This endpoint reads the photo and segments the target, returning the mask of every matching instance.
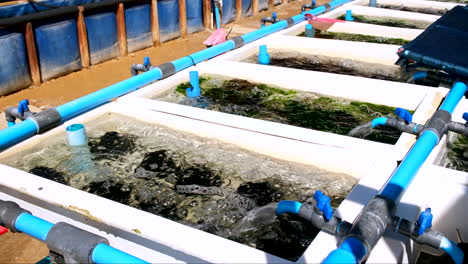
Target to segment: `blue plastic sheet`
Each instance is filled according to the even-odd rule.
[[[258,11],[267,10],[268,8],[268,0],[259,0],[258,7]]]
[[[245,16],[251,16],[252,14],[252,0],[242,0],[242,15]]]
[[[20,4],[0,6],[0,18],[5,18],[19,16],[51,9],[42,5],[35,4],[31,2],[25,2]],[[98,2],[104,1],[102,0],[48,0],[39,2],[51,6],[58,7],[76,5]]]
[[[186,0],[186,6],[187,28],[187,32],[190,33],[201,31],[204,29],[203,20],[203,5],[202,0]]]
[[[236,15],[235,0],[223,0],[222,13],[222,24],[226,24],[231,22],[235,20]]]
[[[31,83],[25,45],[23,34],[16,32],[11,32],[0,29],[0,81],[0,96],[8,94],[30,85]]]
[[[87,32],[88,38],[88,42],[90,54],[90,59],[92,65],[97,64],[103,61],[119,56],[120,54],[119,50],[117,33],[116,14],[113,12],[105,12],[101,13],[87,15],[85,17],[85,21]]]
[[[45,21],[34,29],[37,47],[37,51],[41,70],[41,76],[43,81],[80,69],[81,67],[81,61],[78,44],[76,20],[72,19],[67,20],[56,20],[47,22]]]
[[[129,52],[133,52],[144,48],[152,46],[152,42],[151,23],[150,15],[151,9],[149,4],[144,4],[128,7],[126,7],[125,12],[126,33],[127,39],[127,47]]]
[[[158,15],[160,32],[160,38],[161,42],[163,42],[176,38],[180,36],[179,10],[178,0],[157,0],[158,11]]]

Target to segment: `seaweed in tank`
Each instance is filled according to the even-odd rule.
[[[359,34],[354,34],[338,32],[332,32],[315,29],[315,38],[330,39],[352,41],[364,42],[382,44],[397,45],[402,46],[410,42],[400,38],[390,38],[375,36]],[[304,32],[298,35],[304,37],[305,33]]]
[[[346,135],[354,128],[377,117],[382,116],[392,115],[394,108],[375,104],[360,102],[352,102],[316,95],[310,93],[279,89],[262,84],[255,84],[241,79],[233,79],[220,82],[211,81],[200,82],[203,97],[209,102],[207,109],[286,124],[328,132]],[[391,144],[395,144],[402,133],[385,127],[376,129],[365,139]],[[214,82],[220,84],[214,86]]]
[[[447,147],[448,147],[446,155],[442,161],[442,165],[448,168],[468,172],[468,137],[461,135],[457,135],[455,140],[453,143],[449,142]]]
[[[426,24],[402,20],[400,19],[396,19],[386,18],[388,19],[380,18],[373,18],[365,16],[359,15],[355,15],[353,14],[354,21],[352,22],[357,22],[377,25],[393,27],[407,28],[414,29],[424,29],[428,26]],[[340,16],[337,19],[344,20],[346,15],[344,14]]]

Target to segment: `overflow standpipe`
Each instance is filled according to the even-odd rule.
[[[273,12],[271,17],[262,17],[261,20],[261,26],[262,28],[265,27],[266,22],[267,23],[271,23],[272,24],[276,23],[281,20],[277,18],[277,13],[275,12]]]
[[[81,124],[74,124],[67,126],[66,131],[67,137],[67,141],[70,146],[83,146],[87,144],[87,137],[86,133],[85,126]]]
[[[377,0],[369,0],[369,7],[376,7],[377,5]]]
[[[419,137],[413,146],[389,179],[378,195],[371,199],[361,212],[354,222],[351,229],[344,239],[340,241],[338,249],[330,253],[323,263],[360,263],[365,261],[390,224],[395,212],[396,206],[422,165],[430,154],[441,138],[447,131],[448,125],[451,119],[451,114],[458,103],[467,91],[467,84],[457,81],[450,91],[440,107],[429,120],[419,134]],[[445,250],[454,251],[453,246],[449,243]]]
[[[190,71],[190,83],[191,87],[186,89],[186,94],[187,96],[192,98],[195,97],[199,97],[201,94],[201,90],[199,84],[199,76],[198,71]]]
[[[306,4],[302,5],[301,10],[301,12],[303,12],[307,10],[308,9],[314,9],[316,6],[316,0],[312,0],[311,4]]]
[[[306,24],[305,29],[305,36],[311,38],[315,37],[315,31],[312,25],[313,24]]]
[[[258,63],[262,65],[269,65],[270,63],[270,56],[267,51],[267,46],[265,45],[260,45],[259,48]]]
[[[354,19],[352,15],[352,10],[346,10],[345,19],[347,21],[354,21]]]
[[[51,252],[59,256],[60,263],[64,262],[68,263],[129,263],[142,264],[147,262],[108,245],[109,241],[105,238],[63,222],[54,224],[40,218],[34,216],[26,210],[20,207],[15,202],[0,200],[0,226],[4,226],[12,231],[24,233],[46,243]],[[51,259],[56,260],[51,256]]]
[[[19,120],[23,121],[35,114],[29,110],[29,102],[27,99],[23,100],[18,103],[18,107],[8,107],[5,111],[5,117],[8,124],[8,127],[14,126],[15,124],[16,119],[21,119]]]

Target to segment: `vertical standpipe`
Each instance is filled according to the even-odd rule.
[[[270,56],[267,51],[267,46],[265,45],[260,45],[259,48],[258,63],[262,65],[269,65],[270,63]]]
[[[372,7],[376,7],[377,3],[377,0],[369,0],[369,6]]]
[[[189,97],[197,97],[201,95],[201,90],[199,84],[199,76],[198,71],[190,71],[189,75],[190,79],[190,83],[191,87],[186,89],[186,95]]]
[[[82,146],[87,144],[87,137],[85,127],[83,124],[73,124],[68,126],[67,125],[66,131],[67,137],[67,141],[70,146]]]
[[[354,19],[352,15],[352,10],[346,10],[345,19],[347,21],[354,21]]]
[[[305,36],[311,38],[315,37],[315,31],[312,25],[313,24],[307,24],[305,27]]]

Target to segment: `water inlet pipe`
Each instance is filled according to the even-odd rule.
[[[316,6],[316,0],[312,0],[311,3],[312,4],[306,4],[302,5],[301,10],[301,12],[303,12],[307,10],[308,9],[314,9]]]
[[[265,27],[266,22],[267,23],[271,23],[272,24],[276,23],[281,20],[277,18],[277,13],[275,12],[273,12],[271,17],[262,17],[260,23],[261,21],[261,27]]]
[[[87,136],[85,126],[82,124],[73,124],[68,126],[67,125],[66,131],[67,137],[67,141],[70,146],[82,146],[87,145]]]
[[[5,117],[9,128],[10,127],[15,125],[16,118],[17,119],[21,119],[19,120],[23,121],[35,114],[29,110],[29,101],[26,99],[19,102],[17,107],[8,107],[5,111]]]
[[[142,64],[132,64],[131,67],[131,75],[133,76],[138,75],[139,72],[145,72],[150,70],[154,68],[156,68],[155,67],[151,65],[149,57],[144,57],[144,63]]]
[[[200,96],[201,94],[201,90],[199,84],[199,76],[198,71],[190,71],[189,75],[191,87],[186,89],[186,95],[191,98]]]
[[[305,29],[305,36],[311,38],[315,37],[315,31],[312,24],[306,24]]]
[[[34,216],[13,202],[5,201],[0,200],[0,223],[15,232],[21,232],[45,242],[50,249],[57,253],[57,249],[63,249],[85,263],[89,262],[90,253],[92,253],[92,260],[96,263],[149,263],[133,256],[107,245],[107,240],[92,233],[83,230],[62,222],[55,224]],[[106,243],[93,243],[97,241],[102,241]],[[71,248],[70,245],[76,246]],[[69,250],[75,250],[72,252]]]
[[[259,48],[258,63],[262,65],[269,65],[270,63],[270,56],[267,51],[267,46],[265,45],[260,45]]]
[[[352,10],[346,10],[345,19],[347,21],[354,21],[354,19],[352,15]]]
[[[228,51],[236,49],[244,45],[293,25],[304,21],[307,14],[316,16],[352,1],[353,0],[335,0],[325,5],[319,6],[314,9],[281,21],[238,37],[234,40],[229,40],[220,44],[200,51],[188,56],[158,66],[153,69],[102,89],[52,109],[57,111],[61,118],[56,125],[95,108],[111,100],[138,89],[153,82],[171,75],[203,61],[210,59]],[[29,118],[24,121],[12,127],[0,130],[0,151],[5,149],[21,141],[33,136],[41,130],[35,121]]]
[[[324,263],[333,263],[333,257],[350,246],[352,254],[342,254],[347,258],[343,261],[354,263],[363,261],[370,253],[372,249],[381,237],[388,226],[390,222],[396,206],[399,202],[403,194],[410,184],[420,168],[447,129],[447,124],[450,120],[452,112],[460,100],[467,90],[467,86],[464,83],[458,82],[453,87],[447,96],[439,109],[431,118],[426,125],[420,136],[403,160],[391,176],[381,191],[364,208],[354,222],[349,234],[344,241],[354,237],[358,240],[343,246],[344,242],[334,251],[328,256],[332,259],[325,259]],[[362,247],[366,247],[366,254],[362,256]]]
[[[376,7],[377,5],[377,0],[369,0],[369,7]]]

